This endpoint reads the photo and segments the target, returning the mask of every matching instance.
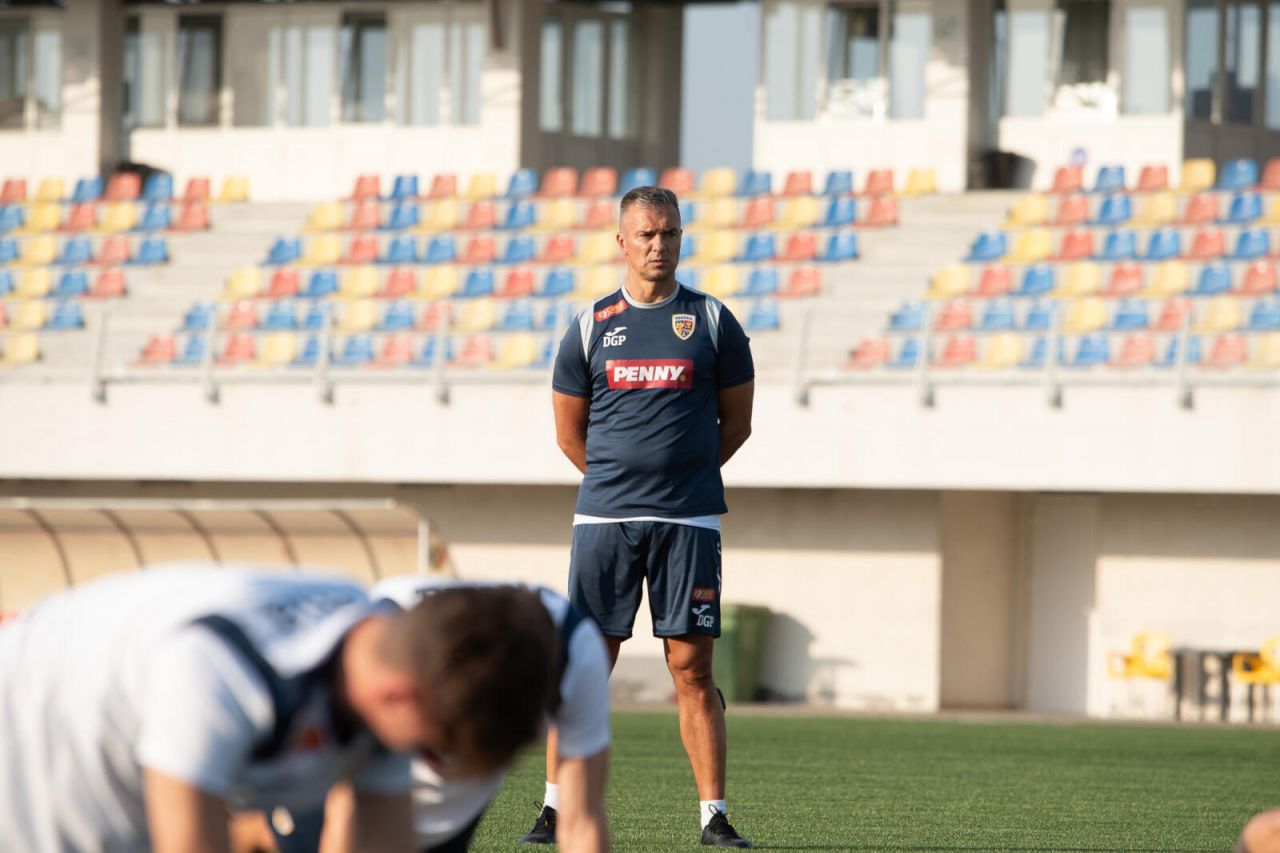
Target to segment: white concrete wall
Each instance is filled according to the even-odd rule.
[[[1144,165],[1163,165],[1168,167],[1171,182],[1176,185],[1181,167],[1183,147],[1183,124],[1180,112],[1164,116],[1057,115],[1053,113],[1037,118],[1003,117],[999,122],[999,148],[1031,158],[1037,165],[1032,180],[1032,189],[1045,190],[1051,188],[1057,167],[1068,164],[1074,151],[1079,148],[1086,153],[1085,186],[1092,187],[1099,166],[1123,165],[1129,185],[1135,184]]]

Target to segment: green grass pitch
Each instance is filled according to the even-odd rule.
[[[731,820],[758,848],[784,850],[1068,851],[1229,851],[1250,814],[1280,804],[1280,731],[1175,726],[866,719],[736,713],[730,708],[728,800]],[[687,760],[680,745],[674,713],[615,713],[608,807],[616,851],[698,849],[697,804]],[[474,850],[513,850],[515,838],[530,826],[542,795],[542,758],[534,753],[521,760],[477,831]]]

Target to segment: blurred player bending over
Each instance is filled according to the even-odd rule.
[[[1245,826],[1234,853],[1280,853],[1280,808],[1255,815]]]
[[[186,566],[121,575],[56,595],[0,628],[0,847],[24,851],[156,851],[160,853],[225,853],[229,848],[228,809],[315,810],[336,781],[349,779],[355,792],[353,823],[346,850],[403,851],[414,848],[408,752],[429,755],[464,773],[487,773],[506,765],[516,751],[539,735],[549,698],[554,693],[555,629],[537,596],[513,587],[449,590],[408,611],[376,606],[359,586],[336,579],[203,566]]]

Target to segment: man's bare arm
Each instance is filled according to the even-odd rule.
[[[609,833],[604,801],[609,754],[607,748],[588,757],[561,759],[558,771],[559,801],[556,832],[560,849],[566,853],[601,853],[609,850]]]
[[[150,768],[144,768],[144,798],[151,841],[151,849],[157,853],[226,853],[230,848],[229,823],[230,816],[224,800],[189,783]]]
[[[723,466],[745,442],[751,433],[754,390],[754,379],[742,384],[720,390],[718,395],[719,413],[720,465]]]
[[[556,431],[557,443],[562,451],[581,473],[586,474],[586,443],[588,416],[590,402],[589,398],[575,396],[553,391],[552,400]]]

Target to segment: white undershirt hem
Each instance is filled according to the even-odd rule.
[[[663,522],[703,528],[717,531],[721,531],[720,517],[715,515],[675,518],[670,517],[642,516],[616,518],[612,517],[601,517],[574,513],[573,525],[602,524],[645,521],[654,522]]]

